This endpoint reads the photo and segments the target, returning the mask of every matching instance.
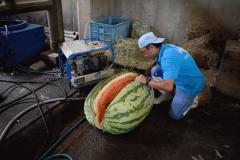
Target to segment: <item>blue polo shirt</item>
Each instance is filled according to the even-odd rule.
[[[169,44],[162,44],[159,55],[156,57],[156,61],[159,65],[163,73],[163,79],[167,79],[172,78],[174,79],[174,83],[176,87],[190,94],[195,96],[197,94],[203,89],[204,85],[204,77],[193,58],[187,51],[177,46],[176,46]]]

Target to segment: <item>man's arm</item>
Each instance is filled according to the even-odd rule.
[[[170,78],[168,79],[164,79],[160,81],[151,80],[149,83],[149,86],[156,89],[164,90],[170,92],[172,92],[174,89],[174,79]]]
[[[158,89],[167,91],[172,92],[174,89],[174,79],[170,78],[168,79],[164,79],[160,81],[156,81],[151,79],[150,81],[149,78],[144,76],[145,75],[141,75],[137,77],[136,76],[136,80],[137,80],[144,84],[148,84],[151,87],[155,89]]]

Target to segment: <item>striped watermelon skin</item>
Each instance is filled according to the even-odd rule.
[[[104,116],[100,126],[96,125],[95,120],[95,114],[93,108],[94,101],[100,90],[108,83],[113,79],[125,73],[122,73],[109,78],[95,86],[88,96],[85,102],[84,107],[84,111],[87,119],[92,125],[109,133],[114,134],[120,134],[129,132],[135,128],[147,117],[151,110],[153,105],[154,98],[154,94],[153,89],[147,86],[140,83],[139,81],[135,80],[131,82],[124,87],[112,101],[108,106],[104,114]]]
[[[126,72],[122,72],[118,74],[117,74],[105,79],[106,80],[103,80],[94,87],[88,95],[85,101],[84,106],[84,111],[86,118],[89,122],[91,124],[96,127],[98,126],[96,125],[95,124],[95,116],[96,112],[95,114],[94,109],[93,103],[94,105],[94,100],[95,100],[99,92],[104,86],[115,78],[122,75],[123,74],[127,73]]]

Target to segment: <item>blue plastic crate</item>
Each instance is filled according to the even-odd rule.
[[[91,39],[94,40],[98,40],[103,41],[108,44],[111,45],[115,43],[116,43],[117,40],[127,37],[129,35],[130,21],[120,17],[110,16],[108,17],[94,20],[90,22],[90,29]]]

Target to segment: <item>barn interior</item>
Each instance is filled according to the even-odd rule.
[[[37,159],[42,160],[55,159],[98,160],[130,160],[134,159],[147,160],[156,160],[160,159],[171,160],[238,160],[240,155],[240,77],[240,0],[150,0],[146,1],[142,0],[67,0],[0,0],[0,159],[23,159],[27,160]],[[158,104],[152,104],[146,117],[135,127],[124,134],[113,134],[91,122],[86,108],[93,105],[96,97],[90,97],[96,90],[100,92],[96,87],[101,85],[107,79],[121,72],[132,72],[143,75],[153,60],[145,57],[138,45],[138,39],[147,32],[153,32],[156,36],[165,38],[164,43],[176,45],[187,51],[193,58],[205,79],[203,90],[198,95],[198,106],[192,110],[181,120],[172,120],[168,115],[171,105],[171,100]],[[154,96],[158,94],[154,88]]]

